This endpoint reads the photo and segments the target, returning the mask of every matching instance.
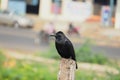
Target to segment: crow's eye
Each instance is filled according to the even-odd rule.
[[[61,35],[56,35],[59,37],[61,37]]]
[[[59,35],[56,37],[60,39],[61,37],[61,35]]]
[[[58,37],[61,37],[59,34]]]

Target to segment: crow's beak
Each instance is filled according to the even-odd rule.
[[[57,35],[50,35],[51,37],[55,37]]]

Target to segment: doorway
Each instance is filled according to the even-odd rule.
[[[27,2],[27,4],[26,7],[27,5],[26,9],[26,13],[35,14],[39,14],[39,12],[40,0],[26,0]]]

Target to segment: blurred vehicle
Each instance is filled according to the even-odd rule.
[[[69,35],[74,34],[80,35],[79,31],[79,27],[74,27],[72,23],[70,23],[69,26],[69,28],[67,32]]]
[[[32,20],[24,16],[21,16],[17,14],[14,14],[16,13],[11,11],[5,10],[4,11],[0,11],[0,23],[3,24],[12,26],[16,28],[20,27],[27,28],[32,28],[34,24]]]

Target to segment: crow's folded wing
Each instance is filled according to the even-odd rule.
[[[65,43],[65,46],[72,59],[76,61],[75,56],[75,52],[72,44],[68,39]]]

